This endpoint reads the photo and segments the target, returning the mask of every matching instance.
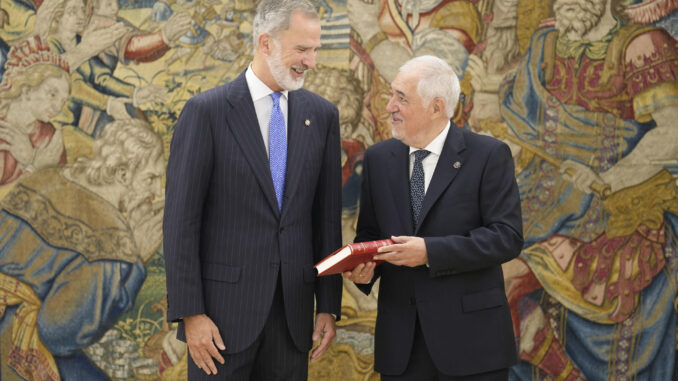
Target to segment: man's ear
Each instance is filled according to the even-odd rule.
[[[431,101],[431,106],[434,118],[438,118],[442,115],[444,115],[446,111],[446,107],[445,102],[442,98],[434,98],[432,102]]]
[[[114,173],[115,178],[118,183],[126,186],[130,184],[131,180],[130,172],[127,166],[120,166],[115,169],[115,175]]]
[[[274,42],[272,36],[266,33],[261,33],[258,39],[258,50],[262,51],[266,56],[270,55],[273,51],[274,46]]]

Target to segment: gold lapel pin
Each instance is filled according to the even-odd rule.
[[[461,163],[458,161],[456,161],[453,165],[453,166],[455,169],[459,169],[461,167]]]
[[[305,125],[308,126],[310,126],[310,120],[306,119],[305,121]]]

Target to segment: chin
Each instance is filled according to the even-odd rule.
[[[304,77],[298,78],[300,79],[295,78],[290,74],[286,73],[283,75],[277,74],[273,71],[273,76],[275,80],[279,87],[283,89],[283,90],[292,91],[300,89],[303,85],[304,81]]]
[[[399,140],[402,140],[402,134],[396,128],[392,127],[392,137]]]
[[[300,89],[303,86],[304,82],[304,77],[298,78],[294,78],[294,77],[290,75],[285,78],[279,82],[280,87],[288,91],[292,91]]]

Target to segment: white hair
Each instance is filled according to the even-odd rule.
[[[310,18],[318,19],[318,14],[314,6],[308,0],[262,0],[258,5],[253,22],[253,31],[252,35],[254,50],[256,51],[258,43],[258,39],[261,34],[268,34],[276,38],[278,32],[288,29],[290,25],[290,20],[292,13],[296,11],[301,12]]]
[[[436,98],[444,99],[446,108],[445,111],[448,118],[452,117],[460,96],[460,86],[458,76],[449,64],[437,57],[429,55],[425,55],[410,59],[401,66],[399,70],[401,73],[414,71],[419,74],[419,78],[417,86],[417,93],[422,99],[425,108]]]
[[[162,156],[163,150],[163,141],[152,129],[147,122],[137,119],[113,121],[106,126],[101,137],[93,142],[93,157],[79,157],[71,166],[70,171],[74,178],[84,178],[90,185],[109,185],[114,183],[116,171],[122,169],[129,170],[132,174],[150,162]]]
[[[599,24],[606,10],[607,0],[584,0],[573,3],[577,7],[574,13],[570,17],[561,10],[570,4],[561,0],[557,0],[554,4],[553,7],[556,18],[556,28],[560,33],[565,34],[573,33],[576,37],[580,39]]]

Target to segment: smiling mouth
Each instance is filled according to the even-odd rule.
[[[292,65],[291,70],[297,74],[302,75],[304,74],[307,69],[307,68],[300,66],[293,66]]]

